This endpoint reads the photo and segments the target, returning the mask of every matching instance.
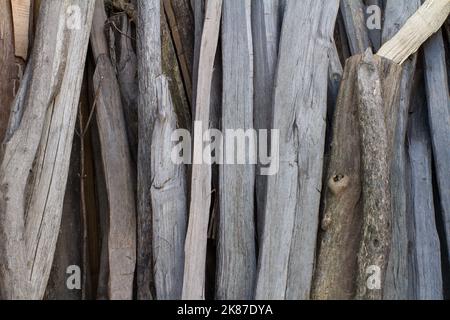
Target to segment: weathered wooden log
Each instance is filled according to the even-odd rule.
[[[324,214],[321,225],[320,242],[315,269],[314,285],[312,292],[312,298],[321,300],[336,299],[351,299],[355,290],[354,276],[356,268],[356,257],[360,236],[360,231],[362,223],[360,198],[361,190],[361,158],[358,115],[357,111],[358,103],[358,94],[356,86],[356,72],[362,57],[358,55],[347,60],[344,72],[333,121],[333,134],[330,161],[326,178],[327,184],[324,188]]]
[[[29,82],[24,82],[27,98],[19,109],[23,112],[20,122],[13,124],[16,128],[4,142],[1,158],[0,176],[2,192],[0,202],[1,254],[2,258],[0,268],[1,296],[8,299],[16,298],[41,299],[44,295],[53,259],[60,224],[65,190],[69,168],[71,150],[78,103],[94,5],[94,1],[73,0],[68,2],[46,1],[42,3],[36,34],[35,47],[31,59],[33,66]],[[76,24],[67,24],[67,9],[68,5],[76,5],[80,10]],[[48,25],[56,26],[49,30]]]
[[[159,0],[137,1],[137,8],[138,17],[137,26],[137,46],[139,89],[138,115],[139,121],[138,139],[143,143],[139,143],[138,160],[138,195],[138,250],[137,273],[137,294],[139,299],[149,299],[154,296],[153,261],[151,250],[152,246],[152,228],[151,193],[151,165],[152,153],[150,141],[152,137],[157,105],[156,78],[162,74],[161,57],[161,9]]]
[[[420,47],[428,38],[439,30],[446,20],[450,12],[450,0],[427,0],[411,18],[406,22],[402,28],[393,38],[383,45],[377,54],[388,59],[392,60],[400,65],[411,55],[417,51]]]
[[[254,58],[254,128],[258,130],[270,130],[272,126],[273,102],[273,98],[276,66],[278,59],[278,49],[282,18],[283,13],[281,9],[280,0],[252,0],[252,31]],[[256,179],[256,192],[257,232],[259,238],[262,232],[266,193],[267,177],[260,175],[258,165]]]
[[[390,177],[391,195],[393,218],[392,233],[392,244],[384,289],[384,299],[394,300],[408,299],[409,295],[408,262],[409,220],[411,220],[411,214],[408,209],[409,198],[408,177],[405,143],[411,99],[413,80],[415,73],[417,56],[414,55],[402,65],[403,70],[400,87],[400,98],[398,108],[398,118],[396,126],[396,131],[394,139],[393,158]],[[400,29],[411,15],[420,7],[420,0],[390,0],[386,1],[385,16],[382,39],[385,42],[389,41]]]
[[[444,232],[446,238],[448,251],[450,248],[450,150],[450,127],[449,123],[450,115],[450,100],[445,51],[442,32],[440,31],[424,45],[424,60],[425,70],[426,90],[428,105],[428,112],[433,150],[434,159],[440,203]],[[447,254],[447,258],[450,259],[450,250]]]
[[[256,299],[305,299],[310,297],[319,214],[320,193],[322,182],[322,176],[326,120],[328,53],[332,44],[333,31],[340,1],[287,1],[281,36],[278,66],[275,85],[273,128],[280,130],[279,153],[280,164],[278,173],[268,178],[267,196],[260,254],[258,262]],[[298,33],[300,27],[304,32]]]
[[[363,0],[341,0],[340,10],[342,15],[345,26],[347,32],[346,32],[349,42],[350,48],[352,55],[363,53],[367,48],[371,47],[368,30],[366,24],[365,14],[364,12],[365,8]]]
[[[203,147],[199,151],[197,146],[203,146],[203,133],[209,128],[210,110],[210,97],[214,63],[218,42],[222,9],[222,0],[208,2],[205,15],[205,22],[203,28],[202,42],[200,48],[199,65],[196,104],[195,119],[200,122],[202,131],[196,135],[194,133],[194,163],[192,171],[191,199],[189,220],[185,250],[185,263],[182,299],[204,299],[205,295],[205,270],[207,239],[207,233],[209,218],[209,214],[211,203],[211,166],[200,161],[203,164],[199,164],[195,159],[203,156]]]
[[[433,194],[432,171],[432,150],[429,130],[426,103],[426,95],[422,82],[412,101],[412,113],[408,133],[408,151],[410,163],[411,187],[411,209],[413,216],[413,227],[411,238],[412,243],[410,267],[412,271],[410,282],[412,289],[411,299],[428,300],[438,300],[443,299],[443,287],[441,261],[441,250],[436,225]]]

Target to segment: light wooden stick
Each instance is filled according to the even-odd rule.
[[[400,65],[411,55],[416,52],[425,41],[432,35],[437,32],[444,23],[450,12],[450,0],[427,0],[411,18],[406,23],[402,29],[389,41],[384,44],[377,54],[388,59],[392,60]]]

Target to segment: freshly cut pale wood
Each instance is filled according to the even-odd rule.
[[[278,52],[279,38],[281,29],[282,15],[280,0],[252,0],[252,31],[254,58],[254,126],[257,130],[261,129],[270,130],[272,126],[273,102],[273,98],[276,66],[278,58]],[[258,238],[260,238],[262,231],[266,193],[267,177],[259,175],[260,171],[258,165],[256,180],[256,192],[257,230]]]
[[[412,54],[416,52],[419,48],[428,38],[439,30],[446,20],[450,12],[450,0],[427,0],[417,11],[404,25],[400,31],[390,40],[384,44],[377,54],[395,62],[401,64]]]
[[[137,276],[137,298],[145,300],[152,298],[154,291],[152,248],[152,228],[151,193],[151,162],[152,156],[151,143],[157,107],[156,78],[162,74],[161,55],[161,11],[160,0],[150,0],[148,1],[137,1],[137,47],[139,87],[138,116],[139,129],[138,136],[139,143],[138,158],[138,185],[137,192],[138,214],[138,245]]]
[[[0,248],[2,258],[0,268],[1,296],[7,299],[41,299],[44,294],[51,268],[60,224],[65,190],[68,175],[74,128],[76,120],[78,103],[94,5],[94,1],[72,0],[67,2],[47,1],[42,4],[36,33],[35,46],[31,59],[32,71],[29,81],[24,82],[27,99],[21,100],[23,105],[17,109],[22,111],[21,121],[12,124],[15,128],[4,142],[0,168],[0,184],[2,189],[0,203],[0,225],[2,237]],[[67,16],[66,11],[68,5],[77,5],[80,9],[80,28],[72,31],[66,27]],[[48,29],[49,24],[55,27]]]
[[[160,76],[157,80],[158,107],[152,139],[152,185],[151,192],[153,219],[153,254],[155,273],[156,298],[160,300],[176,300],[181,298],[183,283],[184,255],[184,246],[187,222],[186,175],[184,165],[172,163],[171,156],[173,145],[171,138],[173,131],[177,129],[177,120],[170,94],[168,81],[165,76]]]
[[[384,298],[391,300],[400,300],[409,298],[409,287],[408,257],[409,229],[411,218],[411,213],[409,209],[409,187],[408,179],[409,173],[407,169],[407,158],[405,146],[412,90],[413,80],[416,68],[417,55],[413,54],[409,60],[404,62],[400,87],[400,98],[398,102],[398,116],[394,140],[393,157],[391,167],[390,182],[392,202],[393,222],[392,244],[384,288]],[[411,15],[413,15],[420,6],[420,0],[388,0],[386,3],[382,38],[383,42],[389,41],[400,29]]]
[[[12,11],[14,27],[14,39],[15,55],[26,61],[28,54],[29,39],[29,35],[30,19],[32,19],[30,15],[31,13],[31,0],[10,0],[11,2]]]
[[[1,0],[0,3],[1,10],[0,11],[0,143],[3,139],[8,125],[8,120],[10,115],[11,105],[15,95],[14,82],[16,77],[15,73],[17,73],[15,66],[14,38],[11,8],[9,0]]]
[[[205,271],[208,223],[211,203],[211,166],[207,164],[194,164],[192,170],[191,202],[190,207],[189,221],[185,249],[185,263],[182,298],[188,300],[201,300],[205,298]],[[203,28],[202,42],[200,48],[199,64],[197,92],[195,119],[201,122],[202,126],[201,139],[204,131],[208,130],[210,115],[210,97],[214,63],[218,42],[222,9],[222,0],[209,1],[206,8],[205,21]],[[204,144],[194,141],[194,148],[193,152],[194,156],[203,154],[203,148],[198,151],[196,146]]]
[[[426,90],[428,105],[428,112],[433,150],[434,159],[440,203],[444,232],[447,243],[447,247],[450,252],[450,101],[445,49],[443,39],[442,32],[440,31],[425,44],[424,51],[425,78],[426,82]],[[450,258],[450,253],[446,257]]]
[[[440,243],[436,225],[433,194],[432,169],[432,150],[428,124],[427,123],[426,94],[422,86],[414,95],[411,120],[408,133],[408,152],[410,161],[411,183],[411,192],[413,219],[413,223],[414,228],[411,233],[412,249],[412,257],[410,264],[413,271],[410,282],[413,291],[412,298],[422,300],[443,300],[443,286],[441,262],[441,254]]]
[[[356,72],[361,60],[361,54],[347,60],[340,89],[333,121],[333,135],[331,147],[330,161],[326,178],[327,184],[324,188],[324,213],[321,225],[320,242],[315,269],[314,285],[312,292],[312,298],[321,300],[336,299],[351,299],[355,290],[354,278],[356,267],[356,259],[362,222],[361,212],[362,208],[360,199],[361,191],[361,173],[359,124],[358,119],[358,94],[356,86]]]
[[[349,42],[350,48],[352,55],[359,54],[365,52],[365,50],[371,46],[369,35],[364,12],[365,6],[362,0],[341,0],[340,10],[342,15],[345,26],[346,32]]]
[[[256,254],[254,210],[255,165],[250,163],[242,164],[221,165],[219,169],[220,173],[219,195],[220,207],[219,240],[218,238],[216,298],[220,300],[247,300],[253,298],[254,280],[256,269]],[[242,129],[246,131],[253,128],[253,54],[251,22],[251,0],[236,1],[232,0],[224,0],[223,6],[222,29],[223,85],[222,124],[222,131]],[[227,150],[228,145],[234,144],[236,140],[229,141],[226,135],[223,142],[224,146],[224,157],[232,156],[244,150]],[[249,148],[255,147],[250,144]]]
[[[106,187],[108,203],[108,217],[109,221],[108,240],[109,275],[108,286],[109,298],[113,300],[124,299],[131,300],[133,296],[133,285],[136,262],[136,209],[132,173],[131,158],[119,86],[114,69],[108,56],[108,48],[105,33],[106,14],[103,0],[96,0],[96,4],[91,35],[91,44],[96,64],[96,69],[94,75],[94,92],[98,93],[96,105],[96,116]]]
[[[323,161],[325,137],[327,99],[328,53],[332,44],[333,31],[340,1],[309,1],[289,1],[286,5],[280,43],[278,65],[275,86],[273,127],[280,130],[279,153],[280,159],[279,170],[276,175],[268,177],[267,198],[261,248],[258,262],[256,299],[306,299],[310,297],[319,215],[320,193],[322,182]]]

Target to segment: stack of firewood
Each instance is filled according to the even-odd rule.
[[[0,195],[0,299],[219,299],[223,300],[278,299],[442,299],[450,297],[450,32],[450,0],[29,0],[0,0]],[[233,164],[213,161],[235,155],[236,139],[226,131],[243,132],[246,139],[236,147],[264,149],[275,163],[264,162],[258,149],[255,161]],[[266,132],[266,138],[252,136],[252,132]],[[178,156],[187,161],[173,161]],[[193,150],[177,149],[182,145]]]

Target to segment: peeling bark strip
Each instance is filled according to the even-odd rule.
[[[14,86],[14,82],[16,77],[14,47],[14,38],[10,0],[0,0],[0,7],[2,8],[0,11],[0,141],[3,141],[4,135],[6,131],[11,108],[11,104],[14,98],[15,91]]]
[[[96,0],[96,6],[94,15],[91,39],[91,43],[96,63],[96,70],[94,74],[94,92],[98,93],[98,99],[96,105],[96,116],[105,178],[108,203],[109,219],[108,242],[109,273],[108,286],[109,298],[113,300],[124,299],[131,300],[133,296],[133,284],[136,261],[136,209],[132,175],[131,158],[119,86],[115,73],[108,55],[108,48],[105,35],[106,16],[103,0]]]
[[[252,31],[254,58],[254,109],[253,116],[255,130],[264,129],[268,130],[272,129],[273,99],[276,66],[278,58],[278,48],[282,17],[283,13],[281,9],[280,0],[252,0]],[[259,170],[257,168],[256,186],[257,233],[260,238],[263,228],[263,222],[267,182],[267,177],[258,175]]]
[[[329,63],[328,54],[332,42],[333,30],[340,1],[305,1],[287,1],[282,31],[274,101],[274,128],[280,130],[280,166],[278,174],[268,178],[267,200],[264,219],[262,242],[258,264],[256,299],[309,299],[313,271],[316,237],[318,226],[320,194],[321,189],[326,119],[326,87]]]
[[[450,100],[445,51],[442,32],[440,31],[425,44],[424,53],[426,88],[428,103],[428,111],[430,126],[431,136],[433,147],[437,181],[445,233],[447,244],[447,248],[450,250]],[[448,257],[450,258],[450,251]]]
[[[391,60],[401,65],[411,54],[415,53],[428,38],[439,30],[444,23],[450,13],[450,0],[427,0],[419,9],[405,24],[402,28],[391,40],[384,44],[377,54]]]
[[[160,0],[150,0],[146,1],[137,1],[138,20],[137,31],[137,46],[139,89],[138,116],[139,120],[138,138],[139,142],[138,161],[138,186],[137,190],[138,216],[138,249],[137,272],[137,291],[138,299],[151,299],[154,293],[153,265],[152,252],[152,228],[151,193],[151,161],[152,157],[151,142],[155,119],[157,112],[156,78],[162,74],[161,57],[161,24],[160,20],[161,14]]]
[[[402,68],[403,68],[400,87],[400,98],[398,106],[398,116],[394,140],[393,157],[391,167],[390,181],[391,191],[393,219],[393,226],[392,245],[388,265],[386,280],[384,287],[384,299],[395,300],[405,299],[409,297],[408,245],[411,220],[411,213],[409,209],[410,197],[410,193],[408,183],[407,157],[405,147],[412,87],[416,66],[417,55],[413,55],[411,58],[403,63]],[[386,4],[382,38],[384,43],[389,41],[400,29],[404,24],[416,11],[420,6],[420,0],[388,0]]]
[[[187,210],[187,198],[186,173],[183,165],[176,165],[172,163],[171,156],[173,145],[171,138],[173,131],[177,129],[177,120],[171,98],[167,78],[160,76],[157,80],[158,109],[152,139],[152,187],[151,192],[153,219],[153,255],[155,274],[156,297],[160,300],[175,300],[181,298],[182,292],[184,261],[184,244],[186,232]]]
[[[204,164],[194,164],[192,167],[192,180],[189,222],[186,239],[185,252],[185,266],[183,282],[183,289],[182,298],[188,300],[201,300],[205,298],[205,272],[206,256],[207,234],[211,201],[211,166]],[[210,117],[210,108],[211,88],[214,62],[217,48],[220,28],[220,23],[222,12],[222,0],[209,1],[206,9],[202,40],[200,48],[199,65],[197,91],[196,109],[195,116],[196,121],[201,121],[203,131],[199,137],[194,137],[194,139],[202,139],[203,132],[208,130],[208,126]],[[202,156],[204,151],[195,149],[199,144],[194,142],[194,155]]]
[[[325,188],[324,209],[324,214],[321,226],[321,238],[315,270],[314,285],[311,298],[320,300],[337,299],[351,299],[355,290],[354,278],[356,267],[356,259],[362,222],[360,197],[361,191],[361,176],[359,123],[357,110],[358,104],[358,94],[356,84],[356,72],[361,60],[361,54],[347,59],[339,94],[333,124],[333,136],[330,161]]]
[[[44,294],[52,264],[60,223],[66,185],[80,90],[94,6],[94,1],[79,0],[63,1],[46,1],[42,2],[36,34],[35,47],[31,60],[33,73],[28,82],[24,82],[27,97],[19,108],[24,112],[17,127],[3,144],[0,169],[0,187],[2,191],[0,202],[0,257],[0,284],[1,296],[6,299],[41,299]],[[80,7],[80,24],[78,29],[69,29],[66,24],[68,18],[67,9],[71,4]]]
[[[250,164],[243,165],[220,165],[220,185],[219,189],[220,213],[220,219],[217,262],[217,277],[216,298],[220,300],[247,300],[252,298],[256,265],[254,205],[255,166]],[[232,0],[225,0],[223,6],[222,32],[223,70],[223,85],[222,130],[234,129],[253,130],[253,52],[251,30],[251,0],[236,1]],[[226,147],[230,143],[225,136],[223,143],[225,144],[224,156],[231,152]]]
[[[408,147],[410,162],[411,185],[413,222],[414,229],[411,236],[412,244],[412,254],[411,261],[409,261],[412,272],[410,282],[412,289],[412,299],[429,300],[443,300],[443,287],[440,243],[436,226],[433,192],[432,173],[432,150],[431,139],[427,122],[426,94],[421,81],[421,89],[417,90],[413,100],[412,117],[408,133]]]

